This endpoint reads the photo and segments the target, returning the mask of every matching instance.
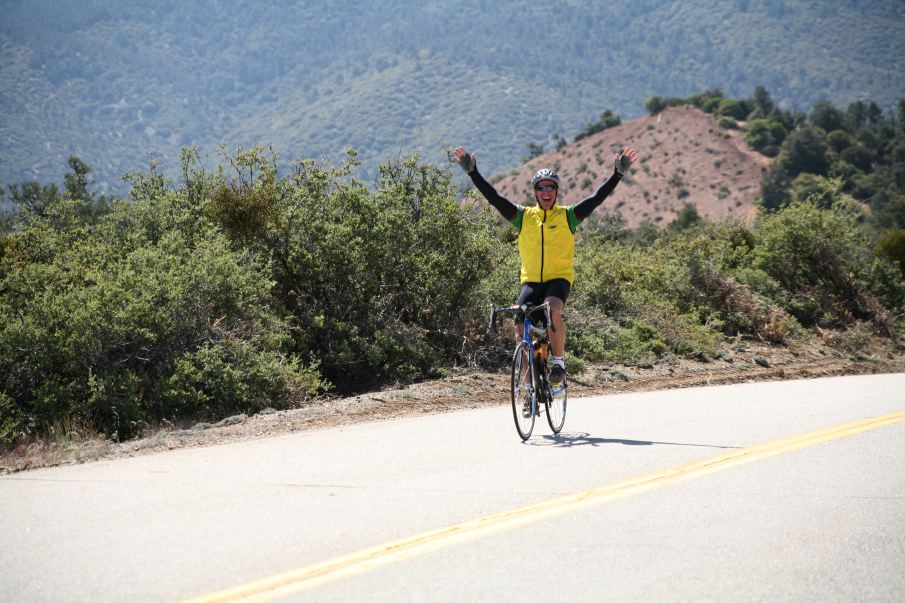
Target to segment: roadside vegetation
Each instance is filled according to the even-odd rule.
[[[513,230],[472,193],[460,198],[448,166],[438,167],[413,156],[385,163],[375,184],[355,178],[356,153],[339,165],[301,159],[285,170],[272,150],[252,148],[223,153],[223,167],[208,172],[194,150],[183,151],[180,179],[170,182],[156,168],[129,175],[129,199],[109,198],[93,193],[89,165],[72,157],[62,188],[33,182],[8,186],[5,193],[15,209],[0,218],[0,445],[52,434],[101,431],[116,440],[130,438],[161,422],[216,421],[233,414],[296,406],[324,392],[345,393],[440,376],[456,365],[499,370],[507,361],[512,337],[504,331],[493,337],[485,329],[489,304],[510,304],[517,292],[517,252]],[[776,163],[765,179],[761,213],[755,224],[703,221],[691,206],[665,229],[648,223],[630,231],[613,218],[580,228],[576,285],[567,313],[570,369],[579,372],[585,363],[654,364],[678,356],[707,360],[718,357],[729,342],[746,337],[781,345],[807,339],[815,329],[860,329],[891,338],[901,334],[905,299],[905,198],[905,102],[896,115],[877,114],[868,104],[860,121],[857,107],[842,111],[821,105],[805,116],[789,116],[768,107],[769,95],[760,89],[752,101],[732,101],[713,91],[690,99],[734,121],[726,127],[753,128],[762,120],[782,122],[785,135],[774,137]],[[801,132],[825,141],[823,161],[804,165],[798,154]],[[648,101],[651,111],[680,100]],[[828,115],[843,125],[827,132]],[[768,199],[771,185],[785,194]]]

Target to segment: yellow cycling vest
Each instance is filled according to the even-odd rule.
[[[565,279],[571,284],[574,278],[574,233],[579,222],[574,213],[574,206],[564,207],[555,204],[549,211],[537,206],[521,209],[512,223],[519,232],[518,241],[521,262],[520,283],[532,282],[539,283],[557,279]]]

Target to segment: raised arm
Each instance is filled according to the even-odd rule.
[[[476,187],[487,200],[506,220],[511,221],[517,217],[520,208],[514,203],[499,194],[491,184],[484,179],[482,175],[478,172],[476,165],[476,159],[474,154],[469,154],[463,147],[455,148],[455,152],[451,160],[459,164],[462,169],[468,174]]]
[[[615,157],[615,167],[613,175],[592,195],[579,202],[575,207],[574,212],[578,220],[582,221],[588,217],[613,191],[625,173],[637,158],[637,152],[633,149],[625,149],[622,154]]]

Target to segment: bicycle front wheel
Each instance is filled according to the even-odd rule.
[[[565,420],[567,404],[567,384],[564,380],[561,384],[550,384],[548,381],[548,390],[546,398],[546,413],[548,422],[554,434],[558,434],[562,429]]]
[[[529,347],[523,342],[516,347],[512,362],[511,391],[512,410],[517,432],[523,441],[530,437],[534,427],[537,400],[533,382],[532,373],[533,369]]]

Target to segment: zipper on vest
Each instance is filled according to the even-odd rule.
[[[543,283],[544,281],[543,277],[544,265],[544,232],[545,224],[547,217],[547,209],[544,210],[544,215],[541,226],[541,251],[540,274],[540,282]]]

